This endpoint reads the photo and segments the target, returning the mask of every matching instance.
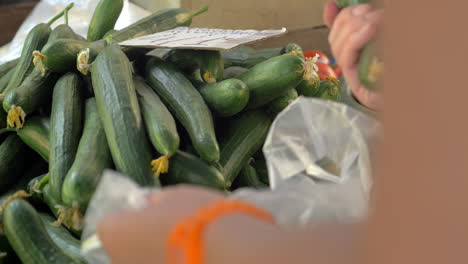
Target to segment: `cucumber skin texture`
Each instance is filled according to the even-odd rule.
[[[66,206],[72,207],[74,201],[77,201],[80,207],[80,211],[84,213],[102,175],[103,170],[112,167],[112,160],[109,148],[101,120],[97,111],[97,107],[95,98],[91,98],[86,101],[85,112],[85,122],[83,131],[74,162],[66,176],[62,188],[62,200]]]
[[[247,187],[256,188],[254,189],[259,189],[268,187],[265,183],[261,182],[256,171],[256,169],[249,164],[246,164],[242,169],[238,177],[237,177],[234,185],[238,188]]]
[[[362,4],[368,3],[371,1],[369,0],[336,0],[337,4],[338,4],[339,8],[345,8],[350,6]]]
[[[267,114],[260,110],[256,110],[254,111],[246,112],[229,122],[230,131],[228,133],[222,140],[222,146],[220,163],[224,168],[224,173],[226,180],[232,183],[238,175],[242,168],[248,161],[263,145],[268,133],[271,123],[270,117]]]
[[[76,70],[76,61],[78,53],[86,48],[90,48],[90,62],[105,47],[105,41],[101,40],[102,41],[88,42],[79,40],[71,39],[58,39],[47,43],[44,47],[41,52],[45,57],[43,61],[44,65],[52,72],[63,73]]]
[[[189,14],[189,11],[179,8],[173,8],[171,9],[167,9],[161,10],[150,15],[136,22],[135,23],[112,34],[112,40],[118,43],[127,40],[171,29],[178,27],[186,27],[190,26],[192,20],[190,16],[177,22],[177,16],[180,20],[180,15]]]
[[[68,25],[64,24],[61,24],[54,28],[50,34],[48,39],[48,43],[54,41],[58,39],[72,39],[76,40],[87,41],[80,35],[75,33],[72,28]]]
[[[297,91],[299,95],[302,95],[308,97],[315,97],[319,92],[320,82],[310,82],[306,80],[303,80],[296,88]]]
[[[248,102],[250,97],[250,93],[249,89],[246,84],[242,81],[237,79],[229,79],[218,83],[206,85],[200,88],[200,93],[207,104],[213,112],[216,115],[220,117],[227,117],[232,116],[238,113],[243,110],[246,106]]]
[[[76,152],[82,132],[83,106],[82,89],[78,75],[74,73],[67,73],[60,78],[54,88],[53,96],[50,131],[50,145],[51,149],[49,161],[49,172],[50,178],[49,182],[51,186],[51,193],[57,201],[61,201],[61,194],[63,182],[68,171],[72,165],[75,158]]]
[[[26,122],[25,126],[21,129],[17,131],[17,134],[23,142],[40,155],[45,161],[49,161],[50,149],[50,141],[49,137],[50,133],[50,118],[46,117],[34,116]]]
[[[249,87],[250,93],[250,99],[246,109],[254,109],[262,106],[273,100],[292,87],[296,87],[303,79],[303,65],[304,61],[298,56],[290,54],[285,54],[265,61],[255,66],[248,71],[237,77],[241,80]]]
[[[48,234],[46,229],[38,213],[29,203],[21,199],[10,202],[4,211],[3,222],[6,236],[12,247],[24,264],[31,264],[42,263],[46,264],[63,263],[76,263],[73,259],[64,254],[64,252],[56,245]]]
[[[14,73],[15,69],[11,69],[5,74],[1,77],[0,78],[0,93],[2,93],[4,91],[8,84],[10,80]]]
[[[275,115],[280,113],[281,112],[293,101],[298,98],[298,93],[296,89],[292,88],[293,89],[290,89],[284,93],[279,97],[275,99],[267,105],[268,111],[270,113]]]
[[[204,161],[193,155],[179,150],[171,159],[171,165],[167,174],[160,178],[164,186],[168,185],[183,184],[191,184],[213,188],[221,190],[225,190],[227,186],[222,173],[214,167],[209,165]]]
[[[104,49],[97,57],[93,63],[91,71],[93,87],[95,94],[97,104],[98,112],[103,123],[105,132],[115,166],[117,170],[134,180],[139,184],[144,186],[159,185],[158,179],[154,179],[151,167],[151,148],[145,133],[144,126],[136,92],[133,82],[131,66],[129,60],[121,50],[117,44],[112,44]]]
[[[42,23],[35,26],[28,34],[25,40],[22,51],[20,59],[11,78],[7,87],[4,91],[6,94],[9,90],[14,89],[19,86],[29,73],[33,70],[34,66],[32,62],[33,58],[32,53],[36,50],[40,50],[46,43],[48,39],[51,32],[51,29],[49,25]]]
[[[224,60],[225,68],[235,66],[246,68],[250,68],[262,62],[277,56],[281,55],[281,48],[275,48],[259,50],[252,49],[245,46],[240,47],[232,50],[227,51],[223,51],[222,53]]]
[[[21,140],[18,136],[14,134],[10,134],[0,145],[0,193],[7,191],[14,183],[20,179],[27,166],[24,166],[27,164],[29,153],[29,151],[27,147]]]
[[[98,3],[94,12],[88,29],[87,38],[88,41],[95,41],[101,39],[108,31],[113,29],[122,11],[123,7],[123,0],[100,0]]]
[[[177,131],[176,122],[172,115],[156,93],[140,78],[135,78],[134,81],[135,86],[138,96],[139,102],[146,128],[147,133],[153,145],[160,154],[165,155],[169,154],[171,156],[177,152],[180,144],[180,138]]]
[[[42,75],[39,64],[34,69],[17,88],[13,89],[6,93],[2,106],[7,113],[13,105],[21,107],[26,114],[29,114],[35,111],[39,107],[47,102],[47,100],[51,97],[54,85],[59,76],[46,71],[45,76]]]
[[[225,80],[228,79],[236,78],[243,73],[244,73],[249,70],[246,68],[241,67],[237,66],[233,66],[226,68],[224,71],[223,77]]]
[[[148,83],[161,98],[165,104],[172,112],[179,122],[181,122],[189,134],[194,147],[201,158],[209,162],[219,161],[219,148],[216,137],[211,112],[200,94],[185,76],[172,64],[157,58],[153,58],[148,62],[146,70],[146,79]]]
[[[18,63],[20,59],[18,57],[17,59],[6,62],[0,65],[0,77],[3,76],[13,69],[15,68],[15,67]]]
[[[67,229],[62,226],[57,227],[52,224],[56,221],[53,217],[47,214],[43,213],[39,213],[41,219],[45,227],[47,232],[53,241],[63,252],[65,254],[74,259],[78,263],[86,263],[86,262],[81,254],[81,245],[80,241],[72,236]]]
[[[204,50],[176,49],[170,52],[166,59],[174,64],[183,71],[190,74],[199,69],[200,71],[201,81],[206,82],[203,78],[204,74],[208,71],[216,80],[216,82],[223,80],[224,66],[224,61],[220,51]]]
[[[293,52],[297,52],[297,56],[301,57],[302,59],[306,58],[304,56],[303,50],[301,46],[295,43],[291,43],[287,45],[282,49],[281,54],[287,54]]]

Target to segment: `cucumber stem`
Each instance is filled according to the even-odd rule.
[[[65,10],[64,17],[66,26],[67,25],[69,25],[68,15],[68,11],[70,10]]]
[[[207,11],[208,11],[209,8],[208,5],[206,5],[201,8],[194,10],[189,14],[193,17],[201,14]]]
[[[74,3],[70,3],[72,4],[67,5],[64,10],[59,13],[50,20],[49,21],[47,24],[50,26],[51,25],[57,20],[60,18],[74,6]]]
[[[47,175],[41,178],[41,180],[35,183],[32,189],[36,192],[42,192],[42,191],[46,184],[48,184],[49,180],[49,174],[47,174]]]

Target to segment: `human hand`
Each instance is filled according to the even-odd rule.
[[[380,110],[383,105],[383,100],[382,95],[371,91],[367,89],[360,83],[358,75],[358,59],[361,51],[369,41],[373,39],[376,35],[378,27],[383,18],[383,10],[375,10],[367,4],[359,5],[346,8],[340,10],[335,2],[330,2],[325,5],[323,17],[326,24],[330,29],[329,40],[333,54],[340,66],[344,76],[354,96],[360,103],[369,108],[376,110]]]

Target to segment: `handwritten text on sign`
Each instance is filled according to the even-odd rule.
[[[249,43],[285,34],[288,31],[284,28],[280,30],[266,30],[262,31],[252,30],[230,30],[214,29],[194,28],[180,27],[174,29],[122,42],[120,45],[129,46],[159,47],[170,48],[183,48],[204,49],[225,50],[234,48],[240,45]]]

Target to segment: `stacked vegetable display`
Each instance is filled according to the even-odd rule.
[[[338,96],[339,83],[333,76],[319,79],[315,62],[317,58],[305,58],[300,46],[293,44],[278,49],[256,50],[244,47],[229,51],[173,50],[161,57],[145,56],[149,49],[120,47],[117,43],[125,40],[182,26],[189,26],[193,17],[207,11],[207,6],[193,12],[178,8],[159,11],[121,30],[112,30],[122,9],[122,0],[101,0],[91,21],[87,39],[75,34],[68,24],[67,14],[72,5],[46,24],[39,24],[28,33],[20,59],[0,65],[0,98],[4,111],[0,111],[0,179],[2,230],[0,234],[0,251],[4,252],[0,262],[13,263],[19,259],[24,263],[86,263],[78,249],[83,216],[104,169],[117,170],[143,186],[165,186],[182,183],[200,185],[228,192],[240,187],[264,188],[268,186],[268,175],[261,149],[274,117],[300,95],[336,100]],[[66,23],[51,29],[51,24],[64,14]]]

